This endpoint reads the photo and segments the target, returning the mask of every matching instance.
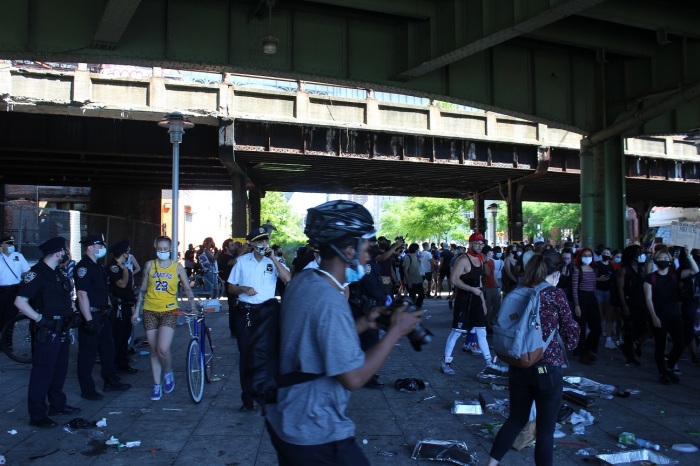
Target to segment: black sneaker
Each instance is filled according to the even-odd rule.
[[[52,428],[57,426],[57,423],[48,417],[35,421],[30,421],[29,424],[31,426],[41,428]]]
[[[111,379],[113,380],[105,381],[103,389],[104,392],[119,391],[124,391],[130,388],[131,386],[130,384],[122,383],[115,379]]]
[[[118,367],[116,368],[117,372],[128,374],[136,374],[140,371],[139,370],[130,366],[125,366],[127,367]]]
[[[81,412],[81,409],[76,407],[68,406],[70,405],[65,405],[63,409],[61,410],[57,410],[49,409],[48,413],[50,416],[63,415],[73,415],[77,414]]]
[[[255,411],[255,408],[253,402],[246,402],[239,408],[239,412],[251,412]]]
[[[81,398],[82,398],[93,401],[98,401],[102,399],[103,399],[103,395],[95,391],[93,392],[83,393],[81,394]]]

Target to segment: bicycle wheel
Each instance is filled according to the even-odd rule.
[[[32,321],[26,316],[20,313],[4,326],[0,338],[0,344],[2,348],[10,358],[18,362],[27,364],[32,362]]]
[[[203,353],[205,375],[205,379],[207,383],[211,382],[213,377],[213,347],[212,343],[211,334],[209,328],[204,325],[204,334],[203,345],[204,355]]]
[[[204,375],[203,360],[200,348],[200,344],[198,338],[194,338],[190,340],[188,348],[186,365],[187,379],[189,392],[192,399],[195,403],[199,403],[202,399],[204,386]]]

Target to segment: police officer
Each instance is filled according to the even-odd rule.
[[[236,317],[235,328],[238,347],[241,359],[247,345],[249,336],[249,328],[251,324],[251,314],[257,311],[264,302],[275,297],[275,290],[278,276],[285,285],[291,280],[291,273],[273,252],[269,245],[270,227],[267,225],[252,230],[246,238],[247,242],[253,248],[252,252],[240,256],[236,262],[228,278],[228,290],[230,294],[238,297],[236,308]],[[249,394],[243,391],[241,396],[243,403],[240,409],[241,412],[254,411],[254,402]],[[245,387],[242,369],[242,364],[239,364],[241,387]]]
[[[138,370],[129,365],[128,344],[133,328],[131,321],[133,307],[136,301],[134,290],[134,274],[127,264],[130,257],[130,245],[128,241],[121,241],[110,247],[113,257],[108,267],[109,287],[113,306],[111,316],[115,354],[115,361],[116,371],[132,374],[138,373]]]
[[[30,418],[29,425],[41,428],[49,428],[57,425],[47,414],[46,397],[49,401],[48,415],[73,415],[79,413],[80,409],[66,404],[66,396],[63,391],[68,365],[70,343],[69,331],[73,313],[71,297],[71,284],[69,279],[58,267],[59,262],[63,261],[67,252],[66,241],[63,237],[55,237],[38,246],[44,257],[26,274],[14,304],[21,312],[35,322],[34,329],[32,366],[28,391],[28,407]]]
[[[21,253],[15,252],[15,238],[12,236],[3,236],[0,240],[0,332],[17,314],[17,309],[14,304],[15,299],[21,283],[22,276],[29,271],[29,265]],[[11,347],[11,333],[7,335],[9,339],[6,343]]]
[[[104,397],[96,391],[95,384],[92,377],[92,371],[98,351],[101,361],[101,375],[104,380],[104,391],[123,391],[131,388],[129,384],[121,383],[114,366],[114,345],[112,333],[112,326],[109,319],[110,308],[108,278],[106,269],[96,261],[105,256],[107,251],[105,246],[103,234],[93,234],[88,236],[81,242],[85,248],[85,254],[74,270],[74,277],[78,300],[78,307],[85,323],[80,327],[78,336],[79,346],[77,366],[78,378],[81,390],[81,397],[90,400],[99,400]]]

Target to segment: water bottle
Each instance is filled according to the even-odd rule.
[[[644,439],[638,438],[635,441],[636,444],[641,447],[646,448],[657,450],[657,451],[660,450],[660,445],[652,443],[653,442]]]

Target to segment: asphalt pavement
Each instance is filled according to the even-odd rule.
[[[132,388],[124,392],[108,392],[100,402],[81,399],[76,374],[77,345],[72,345],[70,370],[65,385],[68,403],[83,410],[79,415],[54,417],[60,426],[48,430],[29,427],[26,400],[30,366],[17,363],[0,354],[0,451],[9,465],[69,465],[110,464],[189,465],[193,464],[261,466],[276,465],[276,458],[259,412],[240,413],[239,358],[235,340],[229,337],[227,306],[225,300],[221,312],[206,315],[215,346],[214,381],[206,385],[203,400],[197,405],[189,397],[184,371],[186,346],[190,338],[186,326],[178,327],[172,348],[177,388],[159,401],[150,401],[152,386],[148,356],[139,354],[149,347],[137,347],[132,363],[141,373],[121,376]],[[417,353],[405,338],[399,342],[380,372],[383,389],[362,389],[354,393],[347,412],[357,425],[356,437],[373,465],[440,464],[410,459],[416,443],[425,439],[462,441],[478,456],[478,465],[486,462],[492,442],[487,426],[505,421],[499,413],[451,414],[455,400],[476,400],[482,391],[497,399],[507,398],[507,392],[479,382],[477,376],[484,367],[483,357],[462,352],[460,339],[453,355],[456,375],[444,375],[438,369],[452,317],[445,300],[427,299],[425,325],[434,332],[433,341]],[[586,427],[584,435],[575,435],[571,423],[562,426],[564,437],[556,439],[555,465],[583,464],[593,458],[576,454],[581,450],[602,453],[623,451],[616,442],[620,433],[627,431],[662,445],[659,453],[684,465],[700,465],[700,453],[682,453],[671,449],[672,444],[700,444],[700,368],[683,359],[680,363],[680,384],[667,386],[658,383],[652,358],[653,344],[650,340],[643,346],[642,367],[626,367],[621,352],[601,348],[596,364],[584,367],[573,358],[567,374],[639,392],[630,396],[608,399],[591,394],[594,404],[587,409],[594,417],[594,424]],[[502,465],[533,465],[533,447],[527,447],[520,451],[511,450],[503,460]],[[106,418],[106,426],[69,433],[61,427],[75,416],[94,422]],[[424,391],[400,392],[393,387],[397,378],[421,378],[426,384]],[[104,444],[111,436],[123,443],[140,441],[140,445],[129,448]],[[92,375],[99,381],[99,365]],[[584,407],[569,403],[577,411]],[[136,336],[144,334],[140,327]]]

